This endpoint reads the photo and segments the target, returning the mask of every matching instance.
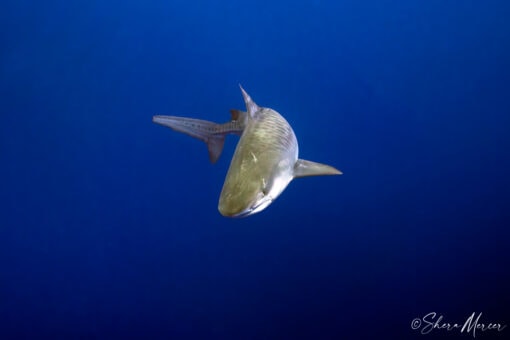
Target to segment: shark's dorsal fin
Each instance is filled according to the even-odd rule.
[[[243,96],[248,114],[253,118],[256,112],[260,110],[259,106],[257,105],[243,88],[241,85],[239,85]]]
[[[342,172],[331,166],[301,159],[298,159],[296,163],[295,162],[293,177],[295,178],[311,176],[330,175],[341,175]]]

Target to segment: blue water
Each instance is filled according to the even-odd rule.
[[[459,331],[436,330],[426,337],[411,329],[411,320],[433,311],[444,315],[445,321],[460,322],[474,312],[483,312],[483,321],[510,324],[510,151],[510,6],[508,1],[317,1],[39,1],[7,0],[0,7],[0,339],[340,339],[459,338]],[[229,108],[245,108],[237,85],[241,83],[259,105],[276,109],[291,123],[299,140],[300,157],[336,166],[344,176],[295,179],[277,200],[263,212],[244,219],[226,219],[216,210],[219,195],[238,137],[230,136],[219,162],[211,166],[203,143],[150,122],[153,114],[181,115],[221,122],[229,120]],[[505,339],[510,333],[510,326],[501,332],[478,333],[476,337]]]

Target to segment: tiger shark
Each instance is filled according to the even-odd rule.
[[[245,217],[262,211],[274,201],[294,178],[324,175],[339,175],[343,173],[331,166],[298,158],[298,143],[294,131],[288,122],[275,110],[258,106],[240,85],[247,111],[231,110],[231,121],[221,124],[199,119],[171,116],[157,115],[153,116],[153,122],[196,138],[206,143],[208,148],[211,163],[215,163],[222,152],[226,134],[240,135],[240,139],[233,155],[219,199],[218,210],[225,217]]]

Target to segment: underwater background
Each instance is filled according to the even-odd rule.
[[[460,338],[460,332],[437,329],[425,336],[412,329],[411,321],[433,311],[444,316],[446,322],[462,322],[475,311],[483,321],[510,325],[510,3],[506,1],[378,1],[374,0],[310,1],[133,1],[44,1],[6,0],[0,6],[0,339],[363,339]],[[329,164],[345,172],[343,176],[296,179],[267,210],[244,219],[224,219],[217,210],[219,194],[238,138],[230,135],[218,164],[210,165],[204,143],[150,122],[154,114],[179,115],[221,122],[230,120],[229,108],[245,109],[238,84],[242,84],[258,105],[273,108],[289,120],[298,138],[301,158]],[[477,339],[508,338],[509,328],[476,333]]]

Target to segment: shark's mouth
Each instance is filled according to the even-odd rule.
[[[273,199],[271,196],[267,195],[268,196],[265,196],[254,204],[254,205],[246,209],[240,213],[234,216],[237,217],[245,217],[256,213],[261,211],[266,208],[266,207],[272,203]]]

